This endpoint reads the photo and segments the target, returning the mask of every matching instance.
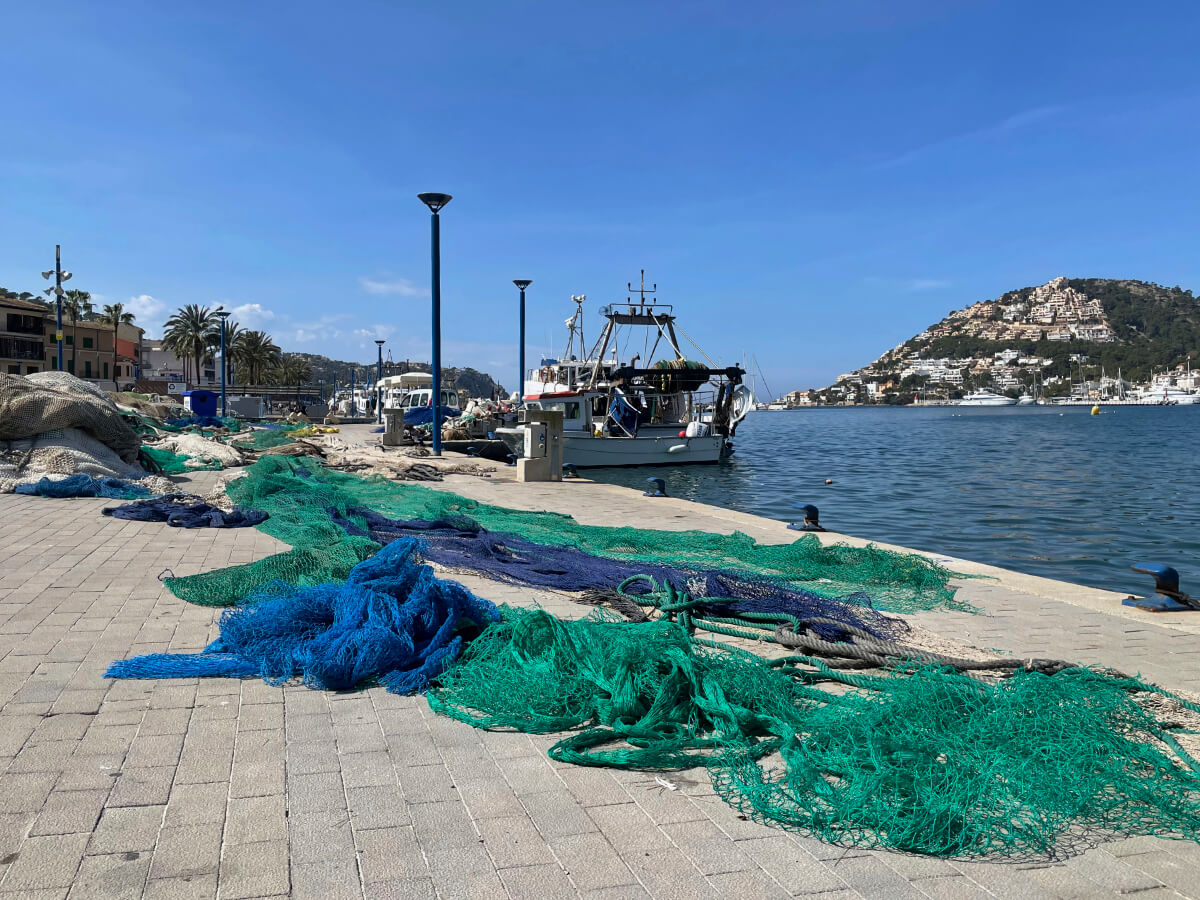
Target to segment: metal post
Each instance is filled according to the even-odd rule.
[[[432,456],[441,457],[441,406],[440,402],[441,374],[440,319],[440,221],[438,213],[435,209],[431,216],[431,266],[432,296],[432,352],[431,356],[432,380]]]
[[[525,369],[525,290],[532,282],[527,279],[515,279],[513,283],[520,289],[519,317],[519,367],[517,387],[518,405],[523,405]]]
[[[431,362],[433,395],[432,400],[432,455],[441,457],[441,354],[440,331],[440,226],[439,211],[452,199],[451,195],[427,192],[417,195],[419,199],[431,209],[431,246],[432,344]]]
[[[350,396],[348,410],[348,416],[351,418],[355,418],[357,414],[355,396],[355,369],[352,365],[351,371],[350,388]]]
[[[380,384],[382,377],[382,347],[385,341],[376,339],[378,349],[377,374],[376,387],[377,417],[377,424],[382,424],[382,389]]]
[[[226,317],[221,316],[221,397],[222,417],[227,417],[227,404],[226,381],[227,360],[226,353]]]
[[[56,334],[58,371],[63,371],[63,334],[62,311],[62,275],[60,251],[60,245],[56,245],[56,260],[55,264],[57,321]],[[114,324],[114,343],[116,339],[116,328]],[[115,372],[114,374],[114,386],[115,384]]]

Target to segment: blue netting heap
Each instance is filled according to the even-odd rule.
[[[14,493],[41,496],[53,498],[69,498],[82,497],[132,500],[151,496],[153,492],[142,485],[111,477],[95,477],[80,473],[58,480],[52,480],[44,476],[39,481],[19,484],[15,486]]]
[[[612,591],[628,579],[643,575],[687,593],[698,602],[692,609],[696,615],[723,616],[762,613],[789,615],[803,621],[818,620],[811,629],[827,640],[841,640],[848,634],[836,625],[840,621],[882,638],[896,638],[908,628],[902,620],[886,616],[872,608],[870,597],[861,592],[836,600],[771,580],[723,569],[700,570],[596,556],[569,546],[551,546],[534,543],[514,534],[488,532],[466,515],[432,521],[390,519],[364,507],[351,507],[344,516],[334,509],[328,510],[331,518],[351,535],[366,537],[382,545],[420,535],[423,542],[422,556],[428,561],[454,571],[465,571],[506,582],[569,592]],[[641,578],[628,586],[628,592],[636,595],[654,589],[650,581]]]
[[[256,510],[247,510],[235,506],[232,511],[227,511],[186,495],[182,497],[172,496],[143,500],[103,509],[103,515],[126,520],[148,522],[165,522],[171,527],[192,528],[206,527],[219,528],[236,528],[256,526],[267,520],[269,514]]]
[[[115,678],[228,677],[260,677],[274,685],[298,676],[312,689],[347,690],[376,680],[394,693],[406,694],[423,691],[460,655],[464,641],[500,619],[498,608],[457,583],[435,578],[431,568],[418,562],[419,540],[407,539],[394,542],[373,557],[355,566],[345,583],[303,588],[279,582],[264,587],[239,607],[226,611],[220,621],[221,637],[200,654],[152,654],[112,663],[105,676]]]

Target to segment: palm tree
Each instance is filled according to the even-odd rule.
[[[311,365],[301,357],[289,354],[269,375],[276,385],[298,387],[309,381],[312,376]]]
[[[244,331],[237,322],[227,321],[225,332],[225,356],[222,361],[226,380],[229,384],[233,384],[233,371],[232,360],[234,343],[240,338]],[[218,343],[220,339],[218,334]]]
[[[135,318],[133,313],[125,311],[122,303],[105,305],[99,321],[112,326],[114,331],[113,346],[113,361],[112,374],[115,387],[117,384],[117,367],[118,353],[117,349],[118,329],[121,324],[133,324]]]
[[[77,368],[76,357],[78,347],[77,328],[77,323],[79,319],[94,313],[90,292],[72,289],[65,292],[63,300],[63,312],[71,318],[72,350],[69,371],[75,372]]]
[[[209,308],[191,304],[178,310],[165,322],[163,346],[184,362],[184,380],[187,381],[187,363],[189,359],[194,361],[196,381],[199,382],[202,361],[209,353],[214,337],[219,341],[219,319]]]
[[[264,384],[265,374],[277,367],[281,361],[281,351],[268,334],[262,331],[249,330],[239,332],[231,350],[231,356],[241,372],[245,372],[250,384],[259,385]]]

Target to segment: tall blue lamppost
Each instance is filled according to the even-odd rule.
[[[382,347],[386,341],[376,338],[375,342],[378,348],[377,374],[376,387],[377,415],[377,424],[382,423],[382,388],[380,383],[382,378]]]
[[[57,318],[56,329],[57,357],[57,371],[63,371],[63,338],[62,305],[63,292],[62,283],[72,278],[72,273],[61,270],[61,258],[60,245],[56,245],[55,252],[55,269],[41,272],[43,279],[49,280],[51,275],[55,275],[55,286],[44,291],[47,296],[54,296],[56,301]],[[116,339],[116,329],[114,325],[114,343]],[[114,387],[116,382],[114,372]]]
[[[528,279],[514,279],[513,283],[518,287],[520,292],[519,313],[519,366],[517,386],[518,404],[523,405],[525,369],[525,293],[527,288],[532,282]]]
[[[431,283],[432,305],[432,357],[431,361],[433,389],[432,406],[432,456],[441,456],[441,415],[440,392],[441,387],[440,306],[440,253],[439,212],[452,198],[450,194],[427,192],[418,194],[418,198],[431,210]]]
[[[226,374],[228,369],[226,339],[226,324],[231,312],[219,307],[214,312],[221,319],[220,328],[221,352],[221,417],[227,417],[227,399]]]

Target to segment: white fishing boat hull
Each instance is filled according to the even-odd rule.
[[[633,438],[601,437],[566,433],[564,437],[563,456],[564,464],[572,464],[579,468],[602,467],[676,465],[719,462],[724,451],[725,438],[719,434],[700,437],[654,436],[639,435]]]
[[[675,435],[657,434],[640,434],[636,437],[595,436],[587,434],[565,432],[563,438],[563,463],[578,468],[656,466],[715,463],[719,462],[725,454],[726,439],[720,435],[679,438]],[[522,450],[525,428],[498,428],[495,433],[519,456]]]

